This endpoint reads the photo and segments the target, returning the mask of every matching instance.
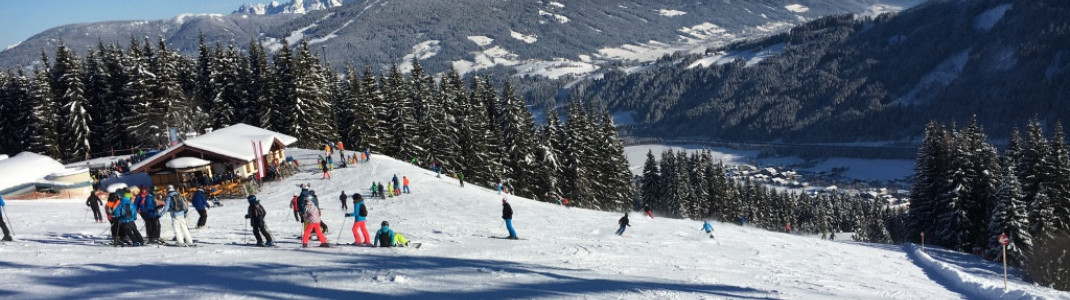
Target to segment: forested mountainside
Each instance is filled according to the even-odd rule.
[[[822,142],[901,139],[920,136],[927,121],[962,122],[976,114],[978,122],[994,133],[1005,133],[1033,118],[1051,124],[1070,115],[1070,75],[1070,1],[985,0],[981,1],[931,1],[894,15],[888,14],[873,18],[843,15],[822,18],[772,37],[735,44],[699,55],[667,55],[641,72],[611,71],[603,79],[575,86],[571,96],[607,104],[611,110],[630,112],[637,121],[631,133],[642,136],[694,136],[746,140],[781,140],[792,142]]]

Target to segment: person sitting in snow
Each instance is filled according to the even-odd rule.
[[[377,243],[378,247],[404,247],[409,245],[408,240],[404,236],[399,233],[395,233],[394,231],[390,229],[388,221],[382,221],[380,230],[376,234],[374,238]]]

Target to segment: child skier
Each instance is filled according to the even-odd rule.
[[[644,211],[648,218],[653,219],[654,217],[653,218],[651,207],[650,209],[649,205],[645,205],[644,207]]]
[[[622,236],[626,229],[626,227],[630,227],[628,216],[628,215],[627,211],[622,218],[618,221],[620,228],[616,231],[615,235]]]
[[[352,230],[354,237],[354,241],[353,245],[371,245],[371,239],[368,233],[366,225],[366,218],[368,213],[362,198],[361,194],[353,194],[352,198],[354,210],[353,213],[348,213],[344,216],[348,217],[353,216],[355,219]]]
[[[707,221],[704,221],[704,223],[702,229],[703,230],[708,234],[710,238],[714,238],[714,236],[712,234],[713,228],[711,224]]]
[[[407,177],[408,176],[403,176],[402,183],[403,181],[403,192],[407,194],[410,194],[411,192],[409,188],[410,181],[409,180]]]
[[[328,166],[326,160],[321,160],[320,163],[323,174],[320,179],[331,179],[331,175],[330,175]]]
[[[266,247],[274,246],[273,238],[268,230],[264,219],[266,215],[266,211],[255,196],[256,195],[251,195],[247,198],[249,205],[245,218],[250,219],[250,223],[255,238],[257,242],[255,246]]]
[[[317,237],[321,243],[319,247],[331,247],[321,228],[321,217],[319,209],[313,201],[305,201],[304,206],[305,227],[302,239],[302,248],[307,248],[311,232],[315,231]]]
[[[348,210],[347,199],[348,198],[344,191],[344,189],[341,193],[339,197],[340,203],[341,201],[342,210]]]
[[[389,222],[384,220],[381,224],[381,229],[377,231],[377,232],[374,238],[378,243],[378,247],[393,247],[395,242],[395,234],[389,227]]]

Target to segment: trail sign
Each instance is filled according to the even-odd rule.
[[[1005,246],[1009,245],[1010,240],[1009,239],[1005,234],[1001,234],[998,238],[998,241],[1001,245]]]

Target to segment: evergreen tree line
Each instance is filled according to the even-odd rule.
[[[1055,124],[1053,136],[1049,139],[1039,121],[1033,120],[1026,126],[1024,138],[1017,128],[1012,131],[1007,148],[1001,155],[992,145],[986,142],[987,136],[974,118],[965,128],[960,129],[953,125],[948,128],[934,121],[928,124],[918,154],[909,210],[906,217],[909,240],[919,242],[924,232],[926,244],[933,244],[962,251],[982,251],[985,257],[995,260],[1002,259],[1003,252],[997,237],[1005,233],[1010,241],[1006,252],[1008,263],[1027,267],[1030,276],[1042,283],[1070,282],[1070,265],[1050,258],[1069,255],[1067,248],[1053,249],[1060,242],[1065,244],[1070,237],[1070,156],[1061,124]]]
[[[31,151],[70,161],[108,154],[112,149],[157,148],[167,143],[167,128],[173,127],[184,133],[244,123],[298,137],[297,147],[316,148],[342,140],[351,149],[368,149],[405,160],[414,160],[425,166],[433,162],[450,174],[464,174],[466,181],[489,186],[500,181],[512,194],[554,202],[558,196],[569,198],[576,206],[616,211],[632,205],[634,187],[617,131],[608,112],[574,100],[566,113],[567,123],[559,120],[557,111],[550,110],[548,123],[537,127],[529,109],[506,79],[498,91],[488,78],[476,76],[467,81],[453,70],[436,79],[426,73],[414,58],[412,73],[402,74],[396,64],[377,76],[367,63],[360,72],[347,63],[345,74],[337,74],[312,53],[306,39],[292,50],[284,40],[280,49],[271,55],[259,42],[251,41],[247,52],[218,42],[211,47],[201,38],[198,58],[186,58],[167,48],[165,42],[131,39],[129,47],[101,44],[82,58],[60,43],[52,60],[42,51],[42,64],[30,75],[20,71],[0,73],[0,112],[9,117],[0,121],[0,153]]]
[[[646,206],[660,215],[696,219],[717,219],[728,222],[743,223],[768,230],[783,231],[788,223],[793,232],[815,233],[828,231],[833,232],[855,232],[857,240],[877,242],[890,242],[900,238],[887,228],[895,224],[894,218],[900,211],[870,201],[844,194],[825,194],[815,195],[776,190],[760,183],[752,181],[741,175],[731,175],[720,162],[714,161],[709,151],[688,154],[683,151],[675,152],[668,150],[660,154],[660,162],[652,152],[648,152],[642,176],[637,182],[639,189],[638,206]]]

